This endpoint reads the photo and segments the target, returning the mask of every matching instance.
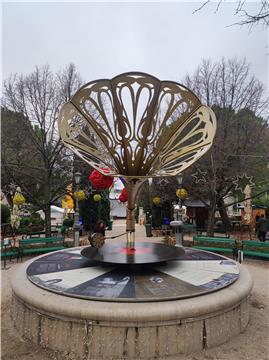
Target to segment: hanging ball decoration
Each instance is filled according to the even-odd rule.
[[[161,201],[161,198],[157,196],[155,196],[152,200],[152,201],[154,205],[159,205]]]
[[[100,190],[104,190],[108,189],[112,186],[114,179],[114,178],[110,176],[106,176],[96,170],[93,170],[90,175],[89,178],[90,183],[91,183],[94,188]],[[101,169],[104,171],[106,171],[105,167]]]
[[[119,197],[120,202],[124,203],[125,202],[128,200],[128,196],[126,188],[124,187]]]
[[[64,208],[70,209],[68,210],[74,209],[74,203],[73,198],[69,195],[64,195],[66,196],[62,199],[61,206],[64,210]]]
[[[86,197],[86,195],[84,191],[83,190],[79,190],[74,192],[74,197],[78,199],[80,201],[84,200]]]
[[[93,200],[96,202],[99,202],[101,199],[101,195],[100,194],[96,194],[93,196]]]
[[[16,193],[13,198],[13,204],[16,205],[21,205],[25,203],[25,198],[22,194],[18,193]]]
[[[91,246],[98,249],[102,247],[105,243],[105,237],[100,233],[94,233],[90,238],[90,242]]]
[[[183,200],[187,198],[188,197],[188,193],[186,189],[184,188],[180,188],[176,190],[176,195],[179,199]]]

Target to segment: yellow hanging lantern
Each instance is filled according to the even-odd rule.
[[[188,197],[188,193],[186,189],[184,188],[180,188],[176,190],[176,195],[179,199],[183,200],[187,198]]]
[[[69,184],[66,188],[67,193],[63,199],[61,204],[62,208],[66,208],[70,210],[74,209],[74,202],[72,196],[72,184]]]
[[[161,201],[160,197],[156,196],[152,199],[153,204],[155,205],[159,205]]]
[[[16,193],[13,198],[13,204],[16,205],[21,205],[25,203],[25,197],[20,193]]]
[[[66,195],[64,199],[62,200],[61,204],[62,208],[66,208],[70,210],[74,208],[74,203],[72,197],[70,195]]]
[[[93,196],[93,200],[96,202],[99,202],[101,199],[101,195],[100,194],[96,194]]]
[[[86,195],[84,191],[83,190],[79,190],[74,192],[74,197],[78,199],[80,201],[84,200],[86,197]]]

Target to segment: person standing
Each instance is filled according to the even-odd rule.
[[[260,218],[261,217],[259,212],[258,212],[255,218],[255,233],[258,234],[258,225]]]
[[[258,231],[258,237],[260,241],[265,242],[266,238],[266,233],[268,230],[268,221],[264,216],[264,214],[262,214],[258,222],[258,227],[257,225]]]
[[[239,252],[238,245],[238,240],[235,240],[233,246],[232,251],[233,255],[233,259],[236,261],[238,261],[238,250]]]

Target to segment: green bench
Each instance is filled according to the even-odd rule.
[[[64,237],[52,237],[48,238],[37,238],[21,239],[19,242],[19,252],[22,259],[22,256],[27,254],[44,253],[52,251],[61,250],[65,248],[64,239]]]
[[[192,247],[198,249],[211,251],[215,252],[232,253],[235,245],[235,239],[233,238],[229,238],[229,239],[221,237],[214,237],[198,236],[194,236],[193,239],[193,243]]]
[[[230,235],[228,231],[227,233],[227,230],[219,228],[215,228],[213,231],[215,235],[215,233],[218,234],[226,234],[223,236],[218,236],[218,238],[222,238],[227,239],[225,238],[230,238]],[[205,236],[202,234],[207,232],[207,229],[203,228],[197,228],[196,231],[198,236]]]
[[[269,259],[269,242],[264,242],[248,240],[244,240],[242,241],[243,249],[243,254],[245,255],[258,257],[265,258]]]
[[[39,231],[31,232],[32,231],[28,232],[27,231],[26,236],[29,236],[31,238],[37,237],[41,237],[41,235],[45,235],[45,231]],[[51,235],[54,236],[52,235],[56,235],[58,234],[58,230],[51,230]]]
[[[12,244],[12,240],[10,239],[3,239],[5,240],[1,241],[1,259],[4,258],[10,257],[10,259],[14,256],[16,256],[18,259],[18,248],[13,246]]]

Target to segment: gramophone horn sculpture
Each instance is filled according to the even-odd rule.
[[[110,80],[104,79],[93,81],[81,87],[71,99],[61,109],[58,122],[61,137],[67,147],[93,167],[105,175],[119,176],[123,178],[128,192],[127,219],[127,246],[134,248],[135,214],[135,201],[138,190],[147,178],[156,177],[175,176],[182,172],[209,150],[212,144],[216,129],[216,122],[214,112],[208,107],[203,105],[193,92],[181,84],[171,81],[161,81],[155,77],[148,74],[137,72],[129,72],[117,76]],[[104,172],[102,168],[109,168],[109,172]]]

